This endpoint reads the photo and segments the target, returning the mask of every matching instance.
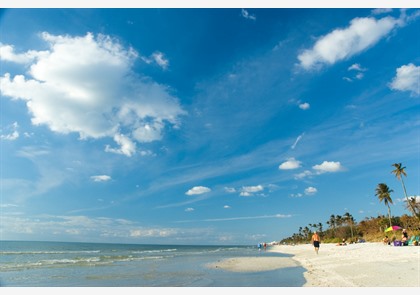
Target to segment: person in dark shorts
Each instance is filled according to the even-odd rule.
[[[312,234],[312,238],[311,241],[314,247],[316,254],[318,254],[319,249],[320,245],[320,241],[321,241],[320,237],[316,231],[315,231],[313,235]]]

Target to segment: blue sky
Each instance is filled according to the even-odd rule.
[[[402,186],[391,173],[393,163],[403,163],[407,173],[405,182],[409,196],[420,196],[420,42],[420,10],[414,9],[205,8],[93,9],[12,9],[0,11],[0,80],[1,84],[0,145],[0,196],[0,239],[177,244],[253,244],[280,240],[313,223],[326,223],[331,214],[340,215],[349,212],[357,220],[388,213],[386,206],[375,197],[377,183],[385,182],[393,191],[392,215],[409,213],[404,207]]]

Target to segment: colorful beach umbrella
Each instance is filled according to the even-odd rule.
[[[385,232],[399,230],[403,228],[399,226],[390,226],[392,227],[388,227],[385,231]]]

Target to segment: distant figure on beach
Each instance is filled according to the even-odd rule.
[[[402,241],[401,239],[402,245],[408,245],[408,235],[406,229],[403,229],[402,236]]]
[[[385,236],[383,240],[383,243],[388,245],[392,244],[391,243],[389,239],[388,236]]]
[[[347,239],[343,238],[341,243],[338,243],[337,246],[346,246],[347,245],[346,240]]]
[[[258,243],[258,250],[261,251],[261,247],[262,247],[261,243]]]
[[[319,250],[320,244],[320,237],[316,231],[315,231],[313,235],[312,234],[312,238],[311,241],[314,247],[316,253],[317,255]]]
[[[263,245],[265,251],[267,247],[267,245],[264,241],[264,244]]]

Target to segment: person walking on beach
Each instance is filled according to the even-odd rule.
[[[311,241],[314,247],[316,253],[317,255],[319,250],[320,244],[320,237],[316,231],[315,231],[313,235],[312,236]]]

